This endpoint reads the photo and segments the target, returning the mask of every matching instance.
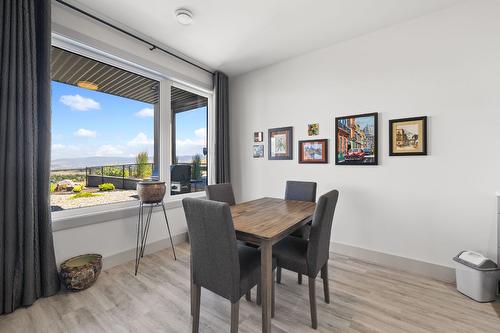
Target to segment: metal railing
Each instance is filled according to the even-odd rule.
[[[57,169],[51,170],[51,182],[57,182],[64,179],[70,179],[84,182],[87,187],[94,187],[104,183],[112,183],[118,188],[128,189],[129,188],[135,188],[135,184],[139,181],[158,175],[157,171],[154,163],[150,163],[136,164],[133,163],[129,164],[122,164],[95,166],[80,168],[75,168]],[[191,183],[195,184],[199,182],[206,182],[207,176],[207,163],[177,163],[174,165],[187,165],[191,166],[191,173],[187,181],[191,180]]]

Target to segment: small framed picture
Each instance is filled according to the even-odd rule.
[[[315,124],[308,124],[308,136],[314,136],[319,135],[319,124],[317,123],[313,123]]]
[[[389,156],[396,156],[427,155],[427,116],[422,116],[420,117],[406,118],[389,120]]]
[[[262,145],[253,145],[253,157],[256,158],[263,158],[264,156],[264,145],[260,144]]]
[[[254,142],[263,142],[263,132],[254,132]]]
[[[293,127],[283,127],[281,128],[277,128],[269,129],[268,150],[268,156],[269,160],[293,160]]]
[[[339,117],[335,118],[335,135],[336,139],[335,150],[335,165],[378,165],[378,145],[377,141],[378,135],[378,113],[368,113],[349,116]]]
[[[317,163],[319,164],[324,163],[328,163],[328,139],[320,139],[318,140],[307,140],[299,141],[299,163]]]

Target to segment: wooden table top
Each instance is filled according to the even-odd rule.
[[[258,239],[267,240],[275,240],[287,235],[307,222],[314,212],[315,207],[315,203],[310,202],[287,200],[267,197],[230,206],[235,230],[237,234],[241,234]]]

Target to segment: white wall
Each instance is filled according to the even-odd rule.
[[[499,155],[500,103],[500,1],[464,1],[451,8],[369,34],[234,78],[230,79],[231,163],[232,179],[238,201],[265,196],[283,197],[285,180],[317,180],[319,195],[335,187],[341,191],[333,228],[333,241],[354,246],[451,267],[451,258],[461,249],[479,250],[492,257],[496,257],[496,190],[500,189],[500,159]],[[317,138],[329,138],[329,155],[334,156],[334,117],[367,112],[379,112],[379,147],[380,157],[378,166],[335,166],[332,158],[327,165],[298,165],[297,160],[297,140],[307,139],[307,123],[320,122],[320,134]],[[388,119],[429,115],[429,157],[388,157]],[[294,126],[294,161],[267,161],[267,129],[284,126]],[[252,159],[253,131],[265,131],[265,159]]]
[[[124,218],[57,231],[53,232],[56,260],[59,263],[71,257],[86,253],[98,253],[103,256],[105,265],[107,265],[106,259],[136,248],[137,216]],[[155,212],[152,217],[148,239],[148,244],[154,243],[161,240],[165,240],[164,245],[169,247],[168,236],[163,212]],[[182,207],[179,207],[167,210],[167,214],[171,230],[172,236],[183,234],[187,232],[187,228],[184,213]],[[113,264],[120,263],[113,259]]]

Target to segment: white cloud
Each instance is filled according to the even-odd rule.
[[[152,139],[148,139],[147,135],[141,132],[135,137],[127,143],[128,146],[133,147],[149,145],[153,145],[154,144],[154,140]]]
[[[201,138],[206,138],[206,128],[198,128],[200,129],[196,129],[195,132],[196,137]]]
[[[75,157],[79,157],[82,153],[82,149],[79,147],[75,145],[56,144],[52,144],[52,159],[66,158]]]
[[[142,118],[150,117],[154,117],[154,109],[152,108],[146,108],[142,109],[136,113],[135,112],[135,116]]]
[[[74,95],[65,95],[61,96],[60,101],[62,104],[69,106],[72,110],[76,111],[80,111],[99,110],[100,108],[100,104],[94,100],[90,98],[83,97],[78,94]]]
[[[63,144],[53,144],[52,146],[52,150],[60,150],[65,148],[66,146]]]
[[[96,154],[96,156],[101,156],[118,155],[122,155],[125,153],[124,152],[120,146],[108,145],[102,145],[97,149]]]
[[[81,128],[74,132],[74,134],[75,136],[80,137],[95,138],[97,133],[96,132],[96,131],[89,130],[87,129]]]
[[[189,155],[192,156],[198,154],[202,154],[203,150],[205,146],[205,141],[203,140],[198,140],[187,139],[183,140],[177,140],[176,143],[176,155],[179,156]]]

